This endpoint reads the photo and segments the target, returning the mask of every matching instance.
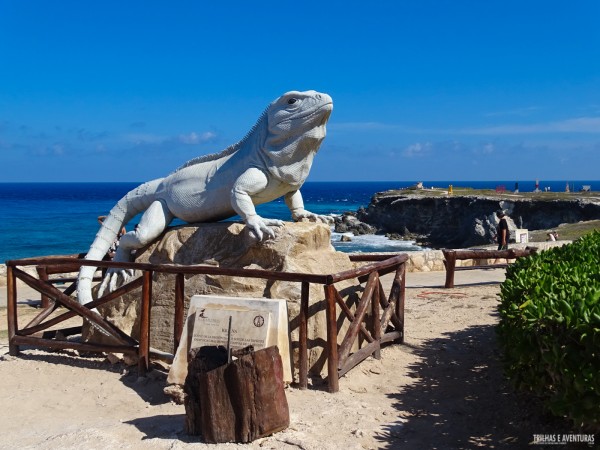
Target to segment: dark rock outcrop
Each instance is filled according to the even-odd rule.
[[[362,222],[358,219],[354,213],[350,212],[345,212],[340,216],[335,218],[335,223],[334,228],[336,232],[340,233],[344,233],[351,232],[355,235],[374,234],[377,230],[369,224]]]
[[[495,230],[498,221],[494,214],[497,209],[504,209],[510,218],[509,223],[510,228],[525,228],[530,230],[549,229],[561,224],[600,219],[600,201],[592,199],[555,200],[482,196],[441,196],[384,192],[374,195],[368,208],[357,212],[358,219],[375,227],[381,232],[398,234],[404,237],[408,234],[422,236],[418,239],[420,243],[439,248],[463,248],[471,246],[489,244],[495,242]]]

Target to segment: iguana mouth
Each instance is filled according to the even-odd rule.
[[[332,110],[333,102],[328,102],[323,104],[318,108],[312,112],[305,114],[306,115],[296,117],[292,119],[285,119],[278,123],[279,126],[279,124],[289,120],[303,120],[311,117],[318,114],[325,108],[329,108],[329,110],[324,116],[324,120],[322,124],[326,123],[330,115]]]
[[[326,124],[331,114],[332,110],[332,108],[330,108],[323,116],[321,121],[320,126],[322,126]],[[332,103],[330,103],[327,105],[332,105]]]
[[[329,109],[328,113],[331,113],[333,102],[327,102],[311,113],[310,113],[305,116],[299,118],[304,118],[312,116],[320,112],[321,112],[322,109],[327,108]]]

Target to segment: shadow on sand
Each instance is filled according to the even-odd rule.
[[[445,333],[443,337],[430,340],[414,350],[415,354],[422,358],[420,362],[411,366],[409,375],[417,380],[393,396],[398,413],[398,420],[386,427],[379,437],[380,448],[401,449],[528,448],[535,434],[570,433],[568,425],[544,414],[539,404],[530,398],[516,394],[504,377],[493,324],[471,327],[461,331]]]

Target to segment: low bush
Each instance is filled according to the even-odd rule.
[[[506,280],[501,287],[499,311],[500,321],[498,328],[499,341],[504,353],[507,374],[517,388],[529,391],[539,396],[552,414],[570,419],[575,426],[600,431],[600,232],[595,231],[569,245],[553,248],[527,258],[521,258],[508,268]]]

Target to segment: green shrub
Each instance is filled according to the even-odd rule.
[[[499,311],[500,321],[498,328],[499,341],[504,353],[507,374],[517,387],[534,393],[543,399],[545,405],[554,415],[571,419],[575,425],[600,431],[600,232],[595,231],[569,245],[553,248],[527,258],[521,258],[508,268],[506,280],[501,287]]]

